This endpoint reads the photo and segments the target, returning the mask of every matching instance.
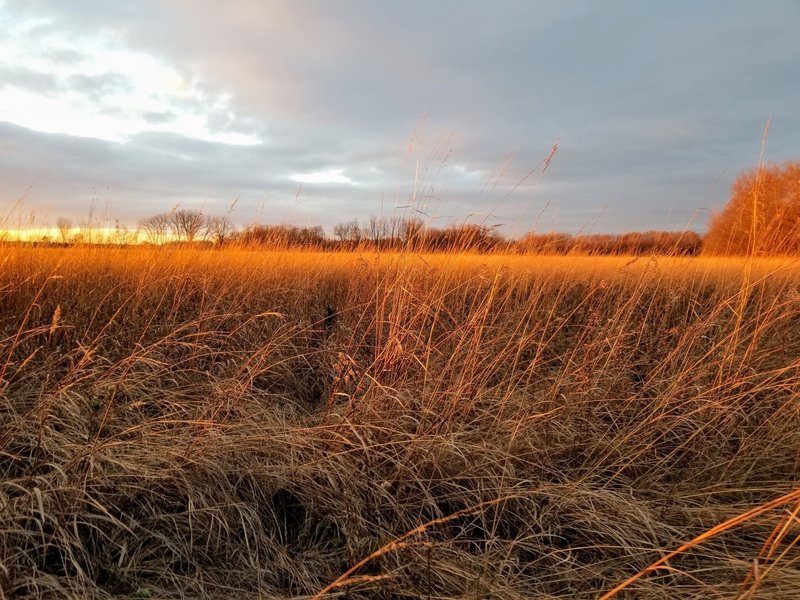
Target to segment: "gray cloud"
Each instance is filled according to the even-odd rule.
[[[348,1],[333,3],[244,1],[222,7],[211,0],[143,1],[132,5],[95,0],[67,6],[51,0],[31,0],[13,9],[28,16],[48,14],[47,34],[83,37],[104,31],[120,43],[160,58],[200,85],[204,96],[172,100],[169,110],[142,114],[154,126],[170,122],[180,110],[204,115],[209,131],[255,134],[265,143],[250,147],[227,146],[163,134],[143,133],[120,145],[14,131],[19,153],[34,165],[53,164],[32,195],[51,188],[85,190],[91,181],[107,187],[121,217],[135,219],[159,205],[181,202],[223,207],[233,197],[241,196],[242,220],[255,218],[266,196],[269,218],[309,218],[323,223],[378,212],[381,203],[405,205],[413,190],[417,159],[423,167],[417,182],[432,213],[463,219],[468,214],[493,212],[496,221],[574,230],[591,226],[604,230],[704,226],[708,208],[720,207],[737,172],[757,161],[761,132],[768,116],[773,116],[767,156],[774,160],[797,158],[800,129],[800,43],[796,35],[800,13],[796,2],[785,0],[759,6],[744,2],[634,2],[615,4],[569,1],[556,4],[518,0],[490,4],[468,0],[419,3]],[[298,202],[290,174],[342,169],[355,185],[304,185]],[[68,83],[97,98],[127,84],[118,73],[101,79],[71,78]],[[500,200],[546,157],[556,141],[560,149],[546,174],[536,171],[504,201]],[[517,153],[494,192],[484,189],[506,156]],[[214,107],[213,98],[230,95],[229,107]],[[86,199],[76,196],[62,201],[78,208]]]
[[[0,65],[0,89],[10,87],[16,88],[45,96],[51,96],[56,94],[61,91],[62,87],[58,79],[52,74],[18,66]]]
[[[53,47],[51,48],[46,48],[40,53],[41,57],[57,65],[72,65],[83,62],[91,57],[85,53],[70,48],[58,47]]]
[[[173,122],[177,116],[173,111],[145,111],[142,116],[147,122],[154,125],[158,125]]]
[[[119,92],[124,92],[132,89],[132,84],[129,78],[121,73],[113,72],[108,72],[97,75],[74,74],[68,77],[66,83],[71,89],[79,92],[95,102],[99,102],[109,96]]]

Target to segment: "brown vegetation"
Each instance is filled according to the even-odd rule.
[[[321,226],[301,226],[286,224],[253,224],[238,232],[228,216],[207,216],[198,210],[177,209],[167,213],[162,213],[140,220],[139,227],[144,241],[152,244],[213,242],[218,245],[233,245],[247,248],[324,250],[329,251],[388,251],[502,253],[542,254],[633,255],[692,255],[700,253],[702,238],[694,231],[665,232],[661,231],[634,232],[614,235],[602,234],[528,233],[519,239],[506,239],[497,228],[468,223],[441,228],[433,227],[419,220],[397,217],[370,217],[367,226],[362,227],[357,219],[335,224],[329,237]],[[66,236],[62,233],[62,242],[67,242]]]
[[[760,255],[800,255],[800,162],[787,162],[780,165],[763,166],[741,174],[734,183],[730,199],[723,211],[713,216],[703,250],[709,254]]]
[[[621,593],[638,598],[797,598],[800,588],[800,270],[790,262],[758,260],[744,270],[736,259],[603,257],[532,257],[503,255],[275,252],[169,246],[158,248],[4,246],[0,253],[0,596],[18,598],[594,598],[625,582]]]

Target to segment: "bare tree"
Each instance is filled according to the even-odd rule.
[[[144,233],[148,242],[155,244],[163,244],[166,240],[170,225],[170,215],[163,213],[144,218],[139,222],[139,226]]]
[[[70,219],[63,217],[59,217],[56,222],[56,226],[59,232],[62,243],[66,243],[70,241],[70,237],[71,231],[73,227],[73,223]]]
[[[371,214],[369,218],[368,234],[369,240],[377,247],[380,243],[382,239],[382,232],[381,227],[383,219],[375,216]]]
[[[236,229],[228,215],[223,216],[209,217],[207,221],[207,229],[209,238],[218,245],[222,245],[229,241],[232,236],[236,233]]]
[[[334,235],[339,241],[344,243],[348,242],[355,246],[361,241],[362,235],[362,231],[356,218],[352,220],[334,225],[333,230]]]
[[[336,238],[341,242],[345,242],[348,240],[349,232],[349,223],[338,223],[333,226],[333,233]]]
[[[349,222],[349,239],[355,244],[359,244],[362,238],[363,231],[360,226],[357,219],[353,219],[353,220]]]
[[[196,209],[181,209],[172,211],[169,215],[169,224],[173,234],[177,239],[189,242],[194,242],[203,231],[206,225],[206,221],[205,217],[201,211]]]

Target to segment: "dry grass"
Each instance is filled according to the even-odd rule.
[[[6,598],[594,598],[625,582],[619,598],[797,598],[800,594],[800,272],[797,262],[707,259],[374,255],[5,246],[0,248],[0,589]]]

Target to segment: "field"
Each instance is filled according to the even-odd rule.
[[[0,245],[0,596],[7,598],[454,598],[487,599],[558,598],[800,598],[800,263],[791,260],[634,257],[561,257],[273,252],[179,248],[44,247]]]

